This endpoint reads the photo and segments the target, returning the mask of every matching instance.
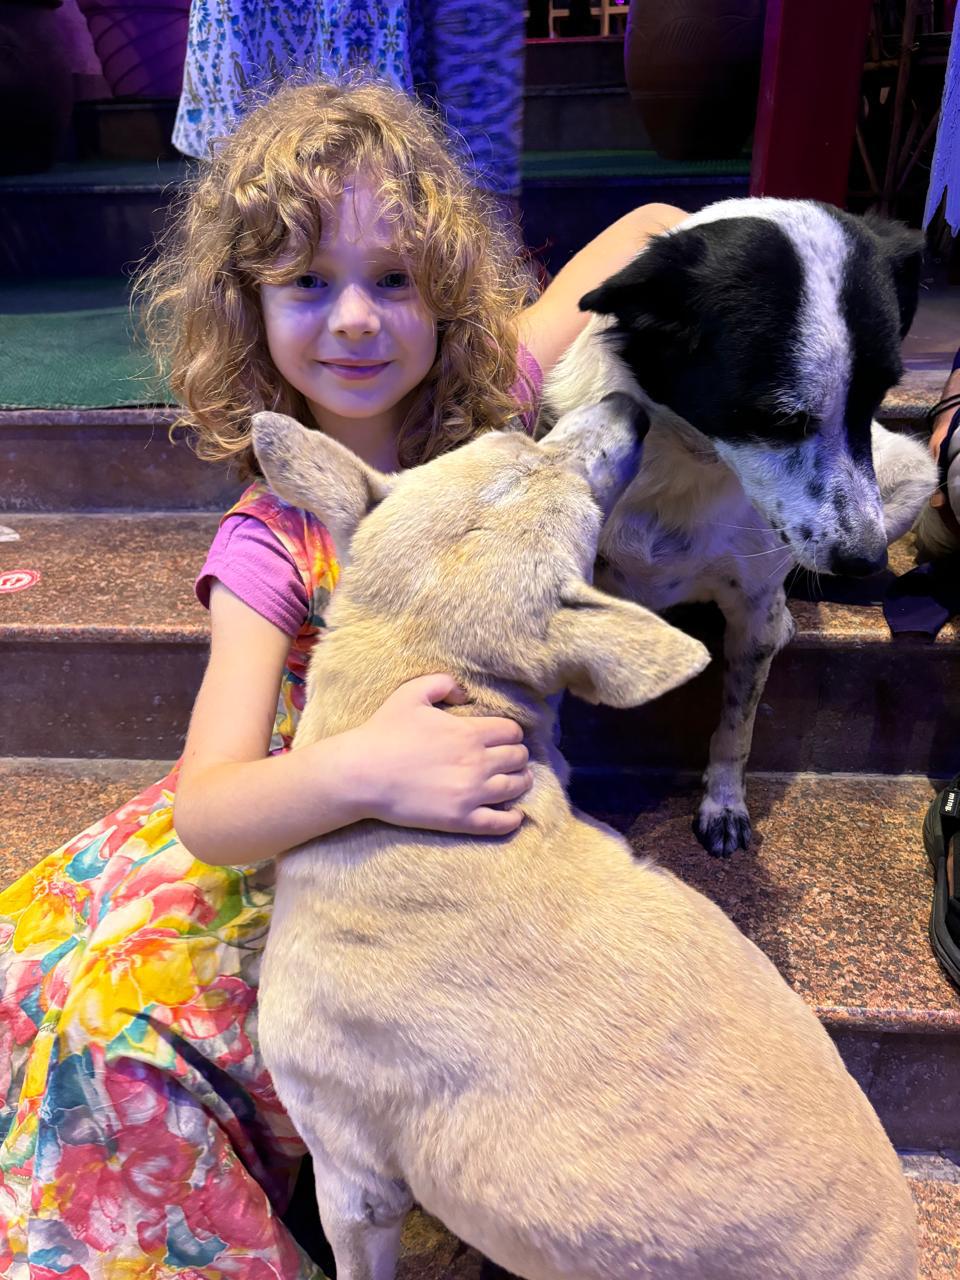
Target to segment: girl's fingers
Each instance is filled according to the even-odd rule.
[[[529,751],[522,743],[517,745],[496,746],[486,749],[485,762],[490,769],[492,773],[501,774],[514,773],[526,768],[529,760]]]
[[[429,675],[414,678],[400,687],[411,700],[426,705],[431,705],[442,702],[462,704],[466,699],[465,693],[459,686],[453,676],[445,673],[434,673]]]
[[[518,798],[528,790],[532,782],[532,776],[529,770],[507,774],[497,774],[490,778],[484,786],[482,792],[485,804],[492,804],[501,803]]]
[[[506,718],[487,716],[477,718],[474,722],[478,727],[482,744],[488,747],[510,744],[520,744],[523,740],[523,731],[520,725],[514,721]]]
[[[517,829],[523,820],[523,814],[519,809],[501,810],[484,807],[473,810],[467,820],[466,833],[477,835],[506,835]]]

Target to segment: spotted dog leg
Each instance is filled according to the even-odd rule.
[[[794,627],[781,586],[776,591],[742,603],[742,608],[725,610],[723,706],[720,724],[711,738],[708,767],[704,775],[705,792],[693,829],[707,851],[716,856],[728,856],[739,848],[747,848],[753,834],[744,797],[744,772],[751,745],[756,710],[775,654],[792,638]]]

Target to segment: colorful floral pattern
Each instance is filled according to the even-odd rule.
[[[282,1221],[304,1149],[277,1098],[257,1048],[256,998],[260,961],[273,898],[273,862],[214,868],[192,859],[172,828],[177,769],[63,846],[0,895],[0,1276],[22,1280],[133,1280],[137,1277],[297,1280],[321,1277],[320,1269],[300,1250]],[[311,601],[310,616],[293,643],[283,676],[272,751],[288,748],[303,700],[307,656],[325,628],[323,613],[339,572],[329,534],[312,515],[286,505],[259,483],[250,487],[233,510],[262,518],[293,555]]]

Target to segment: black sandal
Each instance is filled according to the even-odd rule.
[[[938,962],[954,983],[960,986],[960,839],[950,846],[960,831],[960,773],[932,800],[925,818],[923,829],[924,846],[933,868],[935,885],[929,928],[931,945]]]

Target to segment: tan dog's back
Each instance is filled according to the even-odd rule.
[[[717,907],[665,871],[633,860],[624,840],[568,806],[546,696],[565,686],[594,701],[632,706],[680,682],[707,662],[703,648],[643,609],[599,593],[587,583],[604,509],[626,484],[631,435],[620,398],[562,421],[541,446],[520,437],[486,437],[395,481],[372,474],[334,442],[270,416],[254,439],[267,476],[289,500],[323,510],[341,543],[366,512],[330,616],[333,629],[314,656],[296,747],[360,724],[402,680],[432,670],[454,670],[473,702],[453,713],[508,713],[524,723],[535,783],[521,802],[526,821],[511,837],[484,841],[360,822],[283,858],[261,989],[261,1041],[278,1092],[313,1154],[321,1214],[336,1255],[339,1280],[388,1280],[410,1194],[489,1258],[529,1279],[652,1277],[662,1280],[913,1280],[916,1274],[916,1217],[898,1161],[872,1110],[813,1014]]]
[[[906,1280],[916,1272],[912,1203],[896,1157],[875,1115],[817,1020],[766,959],[715,906],[664,870],[634,862],[617,834],[571,812],[543,841],[539,823],[508,846],[391,833],[378,849],[377,888],[354,864],[346,894],[337,850],[293,855],[278,900],[278,915],[312,920],[312,931],[283,932],[285,1039],[290,1068],[303,1061],[296,1028],[320,1029],[315,1072],[362,1084],[368,1119],[416,1199],[455,1232],[513,1272],[537,1280],[568,1272],[583,1276],[790,1280]],[[533,811],[564,806],[549,776],[542,776],[527,799]],[[297,1124],[310,1123],[293,1103]]]

